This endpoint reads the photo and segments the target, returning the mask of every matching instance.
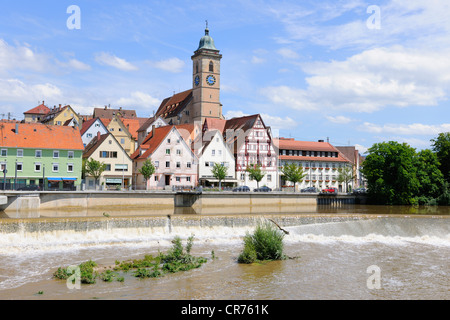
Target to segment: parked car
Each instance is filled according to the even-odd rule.
[[[362,194],[366,193],[367,189],[366,191],[366,188],[362,187],[358,188],[357,188],[353,190],[353,193],[356,194]]]
[[[272,189],[266,186],[263,186],[259,188],[256,188],[255,187],[254,192],[271,192],[272,190]]]
[[[250,188],[247,186],[240,186],[235,188],[231,191],[236,192],[250,192]]]
[[[313,187],[308,187],[300,190],[302,191],[300,192],[305,193],[314,193],[318,192],[317,188]]]
[[[338,193],[337,188],[326,188],[322,190],[322,193],[336,193],[336,194]]]
[[[16,190],[18,191],[40,191],[41,189],[39,185],[26,185],[28,186],[21,187]]]

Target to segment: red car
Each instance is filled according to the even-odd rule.
[[[337,193],[337,189],[335,188],[325,188],[327,189],[323,189],[322,192],[323,193]]]

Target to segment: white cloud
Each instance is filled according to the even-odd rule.
[[[352,119],[344,116],[326,116],[326,119],[331,122],[337,124],[347,124],[355,120]]]
[[[178,73],[182,72],[185,65],[185,62],[179,58],[173,57],[174,58],[170,58],[163,60],[155,62],[151,62],[150,64],[159,69],[173,73]]]
[[[287,129],[294,128],[298,126],[298,124],[296,121],[289,117],[285,117],[283,118],[278,116],[274,116],[267,114],[263,113],[259,113],[266,126],[270,126],[273,130]],[[250,115],[240,111],[229,111],[225,114],[225,118],[228,119],[247,116]]]
[[[3,101],[16,102],[30,101],[51,100],[59,100],[62,96],[62,91],[58,87],[54,85],[49,83],[39,84],[30,85],[25,83],[20,80],[16,79],[0,79],[0,95]]]
[[[392,124],[378,125],[367,122],[357,128],[361,131],[364,131],[372,133],[383,133],[399,135],[436,135],[442,132],[450,132],[450,123],[446,123],[438,125],[429,125],[417,123],[411,124]]]
[[[262,64],[262,63],[266,62],[266,59],[260,57],[254,56],[252,56],[251,61],[251,63],[256,64]]]
[[[367,50],[341,61],[319,62],[303,65],[304,71],[312,76],[306,77],[307,89],[294,88],[285,86],[264,88],[261,93],[274,103],[300,110],[312,110],[322,108],[333,110],[361,112],[373,112],[388,106],[406,107],[411,106],[433,106],[446,99],[450,88],[450,50],[443,52],[422,51],[407,49],[399,46],[388,48],[379,48]]]
[[[76,59],[72,59],[66,64],[70,67],[77,70],[83,71],[87,71],[91,70],[91,66],[80,61]]]
[[[281,48],[276,52],[284,58],[289,59],[298,59],[299,57],[298,53],[291,49],[287,48]]]
[[[357,149],[361,155],[365,154],[368,150],[368,148],[364,146],[359,144],[355,144],[356,151]]]
[[[158,107],[161,101],[159,99],[155,98],[148,94],[138,91],[134,91],[136,92],[131,92],[129,97],[123,97],[117,100],[117,105],[119,105],[125,107],[137,107],[154,108]]]
[[[99,64],[104,65],[111,66],[120,70],[125,71],[133,71],[138,69],[138,68],[124,59],[118,57],[114,55],[108,54],[110,53],[101,52],[101,53],[96,54],[95,59]]]
[[[0,39],[0,73],[10,70],[19,69],[23,69],[27,70],[40,72],[45,71],[49,68],[49,56],[45,54],[37,53],[30,49],[29,45],[20,45],[14,46],[10,45],[2,39]]]

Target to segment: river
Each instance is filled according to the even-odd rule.
[[[109,214],[107,218],[101,214],[71,214],[70,218],[62,217],[60,212],[36,219],[12,219],[4,215],[0,221],[0,299],[29,300],[69,300],[90,299],[157,300],[174,299],[236,300],[361,299],[367,300],[380,299],[449,299],[450,216],[448,207],[415,208],[405,207],[353,206],[335,208],[321,206],[314,212],[275,214],[241,215],[175,214],[168,216],[149,216],[148,212],[136,212]],[[105,282],[98,280],[94,285],[81,285],[80,289],[69,288],[65,281],[52,279],[52,274],[59,267],[79,264],[90,259],[103,266],[113,265],[115,261],[138,258],[168,250],[176,234],[185,240],[193,234],[195,238],[192,254],[208,258],[208,262],[198,269],[153,279],[138,279],[127,273],[124,282]],[[248,265],[238,264],[237,258],[242,249],[242,239],[246,232],[251,232],[258,221],[271,218],[290,233],[284,237],[285,253],[295,259]]]

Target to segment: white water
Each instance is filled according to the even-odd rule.
[[[279,298],[304,298],[304,291],[292,291],[285,289],[288,284],[299,282],[305,288],[311,287],[311,293],[305,297],[341,299],[347,294],[351,298],[361,296],[373,299],[360,287],[342,289],[359,271],[365,278],[365,269],[372,264],[381,264],[384,274],[393,273],[383,281],[386,291],[380,298],[420,296],[428,297],[448,298],[448,277],[450,245],[450,219],[442,217],[378,217],[380,218],[333,221],[288,226],[280,225],[290,233],[284,237],[287,252],[291,255],[301,255],[301,260],[283,262],[283,269],[277,271],[277,281],[272,280],[264,285],[259,280],[248,284],[251,295],[244,294],[243,299],[264,298],[273,294]],[[222,260],[213,267],[207,267],[195,271],[200,277],[197,281],[201,292],[205,291],[206,297],[225,298],[225,292],[232,294],[235,282],[229,287],[212,287],[208,284],[224,277],[240,279],[242,271],[234,262],[242,247],[242,238],[254,229],[254,223],[222,226],[216,224],[204,225],[186,223],[182,225],[136,226],[130,217],[130,223],[119,227],[112,224],[102,227],[83,230],[72,228],[56,230],[42,226],[33,232],[23,227],[12,233],[0,231],[0,299],[3,291],[8,293],[7,298],[30,298],[30,293],[24,293],[25,288],[51,282],[53,287],[60,284],[51,279],[51,274],[60,266],[78,264],[89,259],[107,264],[126,259],[164,251],[170,246],[175,235],[185,238],[195,235],[195,249],[205,257],[214,249]],[[180,298],[167,288],[173,285],[179,291],[185,284],[176,280],[160,288],[160,295],[175,299]],[[102,287],[104,294],[117,299],[117,287]],[[132,297],[136,296],[136,288],[142,284],[135,282],[129,287],[123,289]],[[331,287],[323,287],[322,281],[342,282],[336,291]],[[152,293],[145,290],[137,298],[151,297]],[[408,271],[397,275],[396,270],[402,266]],[[342,274],[343,279],[338,281],[333,273]],[[258,280],[260,270],[250,276]],[[410,285],[414,288],[410,293],[404,290]],[[306,279],[296,278],[303,274]]]

